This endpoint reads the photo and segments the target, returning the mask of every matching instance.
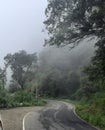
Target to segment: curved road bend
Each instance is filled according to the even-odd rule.
[[[83,121],[74,114],[73,110],[73,106],[67,103],[62,102],[58,101],[49,101],[47,106],[45,108],[38,112],[31,112],[26,115],[23,122],[24,127],[23,130],[99,130],[97,129]]]

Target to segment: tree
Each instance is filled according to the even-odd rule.
[[[0,84],[4,90],[5,87],[6,79],[6,67],[3,69],[0,68]]]
[[[46,40],[46,44],[55,45],[59,46],[64,45],[71,44],[72,46],[73,47],[77,45],[81,39],[91,36],[95,36],[98,38],[95,45],[96,45],[97,49],[95,53],[96,54],[93,58],[90,67],[88,67],[87,72],[92,82],[93,81],[99,79],[102,83],[100,84],[104,84],[105,82],[105,62],[104,58],[105,54],[105,1],[103,0],[64,0],[49,0],[48,2],[48,6],[45,13],[47,18],[45,22],[44,22],[48,31],[50,38]]]
[[[23,51],[20,51],[14,54],[7,54],[6,58],[5,56],[4,59],[6,63],[4,64],[8,65],[7,64],[11,67],[12,73],[12,77],[15,81],[16,82],[17,82],[21,89],[24,89],[25,88],[25,84],[27,80],[32,80],[33,70],[32,66],[37,62],[37,58],[36,53],[32,54],[27,54],[27,52],[26,52],[22,50]],[[32,75],[29,74],[31,73]]]
[[[94,35],[100,37],[104,36],[105,22],[104,17],[105,19],[105,10],[104,5],[105,7],[105,1],[103,0],[64,0],[50,0],[49,2],[48,0],[48,5],[46,10],[45,13],[47,18],[45,22],[46,27],[50,36],[50,37],[47,41],[48,44],[53,45],[62,45],[62,44],[66,45],[79,40],[85,36],[87,36]]]

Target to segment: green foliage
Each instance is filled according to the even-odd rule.
[[[86,38],[86,36],[88,36],[93,35],[98,37],[95,44],[97,48],[95,52],[95,56],[92,58],[92,62],[91,65],[86,68],[85,72],[86,72],[88,76],[89,82],[91,81],[91,85],[90,83],[86,85],[85,84],[84,90],[85,94],[89,97],[92,92],[92,91],[96,91],[94,88],[96,87],[102,89],[100,90],[105,90],[105,85],[104,87],[105,81],[105,62],[104,58],[105,54],[105,19],[105,6],[104,8],[105,2],[102,0],[97,0],[99,1],[94,0],[90,1],[91,0],[65,0],[67,1],[59,0],[51,0],[53,1],[48,1],[48,5],[45,14],[46,12],[46,21],[44,22],[48,31],[49,37],[49,39],[45,42],[50,45],[55,45],[59,46],[71,44],[71,47],[73,44],[73,47],[77,45],[82,38]]]
[[[94,97],[92,102],[93,102],[95,106],[101,109],[105,112],[105,106],[104,108],[105,104],[105,92],[98,92],[94,94]]]
[[[7,107],[7,99],[3,97],[0,96],[0,108],[4,108]]]
[[[0,90],[2,88],[3,89],[5,85],[6,81],[6,67],[3,69],[0,68]]]
[[[62,71],[57,69],[52,69],[48,71],[45,76],[43,82],[42,80],[42,84],[40,90],[41,95],[51,97],[56,97],[54,98],[59,97],[70,96],[74,93],[76,92],[79,87],[80,84],[78,75],[75,73],[70,73],[66,71]]]
[[[78,41],[85,36],[94,35],[99,36],[99,37],[104,34],[104,28],[105,24],[104,17],[105,11],[104,4],[105,4],[103,0],[97,0],[99,1],[94,0],[90,1],[91,0],[85,1],[87,0],[65,0],[67,1],[59,0],[51,0],[53,1],[48,1],[48,5],[45,13],[46,15],[46,21],[44,22],[49,33],[50,37],[47,41],[48,44],[53,45],[58,45],[58,46],[63,44],[66,45],[75,42],[76,40],[78,44]],[[74,43],[74,47],[75,45],[76,43]]]
[[[0,108],[4,108],[7,107],[8,101],[7,102],[8,96],[7,92],[2,85],[0,85]]]
[[[74,100],[79,100],[84,97],[84,94],[83,89],[79,88],[73,95],[72,93],[71,99]]]
[[[104,70],[105,66],[105,62],[104,58],[105,54],[105,38],[103,37],[102,36],[101,40],[98,41],[97,44],[98,49],[96,50],[95,55],[92,59],[92,61],[91,65],[86,68],[85,67],[85,71],[88,76],[90,81],[94,83],[96,86],[97,84],[98,89],[101,90],[105,90],[105,85],[104,87],[105,81],[105,68]]]
[[[13,108],[15,104],[16,106],[14,107],[21,106],[35,106],[33,105],[38,106],[38,105],[41,106],[46,104],[46,101],[42,99],[40,99],[39,98],[38,103],[35,98],[35,94],[32,93],[24,90],[25,91],[20,90],[22,91],[14,92],[16,93],[11,96],[13,97],[10,97],[9,101],[11,106],[12,103],[13,107],[12,105]]]
[[[36,102],[35,95],[34,94],[25,90],[20,90],[22,91],[18,91],[13,94],[9,94],[8,92],[5,96],[6,97],[0,96],[0,108],[12,108],[16,107],[29,106],[42,106],[46,104],[46,101],[45,100],[40,98],[37,103],[37,100]]]
[[[86,106],[86,110],[83,106],[78,106],[77,109],[77,113],[79,113],[79,115],[80,115],[82,119],[86,120],[92,124],[96,126],[102,128],[100,129],[105,130],[105,116],[103,115],[101,114],[103,113],[100,113],[100,111],[96,113],[98,114],[94,113],[90,113],[87,107]],[[95,111],[96,111],[95,107],[94,110]],[[90,109],[90,111],[94,111],[92,110]]]
[[[35,101],[35,97],[32,93],[25,91],[17,91],[14,95],[14,101],[15,101],[19,103],[28,102],[34,102]]]
[[[105,104],[105,92],[98,92],[94,94],[91,98],[87,100],[88,99],[81,99],[79,103],[80,104],[75,105],[78,107],[76,107],[76,111],[81,117],[89,122],[94,125],[99,127],[103,130],[105,130],[105,106],[104,108]]]

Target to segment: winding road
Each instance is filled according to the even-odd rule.
[[[31,112],[27,114],[24,118],[23,123],[23,130],[98,130],[98,129],[88,124],[82,120],[75,114],[73,105],[71,105],[71,104],[59,101],[48,101],[48,103],[45,108],[44,108],[41,110],[37,112]]]

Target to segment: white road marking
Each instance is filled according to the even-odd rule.
[[[30,116],[30,114],[34,112],[30,112],[26,114],[23,119],[23,130],[25,130],[25,120],[29,114]]]

